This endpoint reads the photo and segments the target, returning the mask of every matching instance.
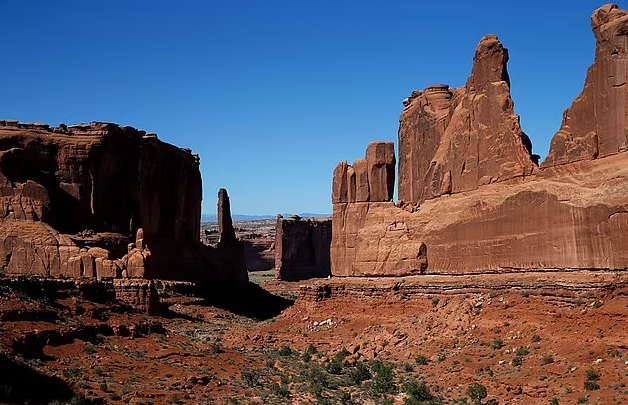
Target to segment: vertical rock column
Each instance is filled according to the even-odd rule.
[[[395,178],[395,166],[396,162],[394,144],[390,142],[375,142],[368,145],[365,158],[356,160],[352,166],[343,161],[334,170],[332,189],[333,214],[332,225],[332,239],[330,251],[331,269],[333,275],[342,276],[354,275],[356,258],[358,250],[358,233],[365,219],[370,207],[374,204],[389,204],[393,198]],[[377,252],[371,252],[374,256],[373,262],[377,261]]]

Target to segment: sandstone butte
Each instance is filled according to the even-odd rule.
[[[413,92],[404,102],[405,108],[400,117],[399,144],[398,204],[392,202],[396,159],[392,143],[373,143],[368,146],[365,160],[358,160],[351,166],[342,161],[334,171],[332,193],[334,207],[331,253],[332,275],[337,276],[399,276],[415,274],[464,274],[526,271],[531,270],[612,270],[628,268],[628,132],[627,86],[628,74],[628,13],[613,5],[605,5],[592,15],[592,28],[596,38],[595,60],[588,72],[583,92],[564,113],[562,126],[553,139],[548,157],[539,167],[529,137],[522,131],[510,92],[510,81],[507,70],[508,52],[494,35],[483,38],[476,49],[472,72],[465,86],[455,89],[440,85]]]
[[[181,149],[161,141],[156,136],[133,128],[104,123],[52,128],[44,124],[22,124],[15,121],[0,121],[0,271],[7,275],[34,275],[43,277],[112,279],[119,278],[161,279],[199,282],[212,281],[247,281],[241,244],[237,241],[231,222],[228,196],[224,189],[219,192],[219,216],[221,220],[221,241],[216,248],[200,245],[200,226],[202,187],[198,157],[188,149]]]

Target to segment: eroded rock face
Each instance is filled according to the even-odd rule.
[[[303,280],[313,278],[322,278],[331,275],[330,256],[330,249],[332,234],[331,219],[304,219],[297,217],[291,217],[284,219],[280,214],[277,219],[275,246],[275,252],[276,256],[275,265],[277,279],[289,281]]]
[[[158,140],[156,136],[133,128],[104,123],[53,128],[43,124],[21,124],[16,121],[0,121],[0,268],[3,273],[78,278],[158,278],[189,281],[236,281],[248,279],[245,268],[235,264],[244,260],[241,249],[231,249],[238,241],[234,238],[223,243],[227,247],[217,250],[200,246],[200,224],[202,189],[198,156]],[[225,190],[226,214],[221,216],[225,224],[232,224]]]
[[[333,177],[332,192],[332,203],[379,201],[392,201],[394,189],[396,156],[393,142],[373,142],[368,145],[365,159],[357,159],[352,166],[343,161],[336,167]]]
[[[495,36],[491,35],[482,39],[476,50],[472,73],[464,87],[452,90],[446,85],[433,86],[412,95],[404,104],[406,108],[401,116],[399,134],[399,199],[416,204],[441,195],[474,190],[483,185],[531,175],[538,168],[531,155],[531,142],[520,126],[519,118],[514,112],[514,104],[510,95],[510,84],[507,70],[508,52]]]
[[[508,53],[494,36],[485,37],[479,44],[472,73],[465,87],[456,90],[441,84],[416,93],[404,102],[399,135],[400,146],[399,203],[334,201],[333,234],[331,250],[332,274],[339,276],[400,276],[420,273],[443,274],[464,274],[559,269],[615,270],[628,268],[628,243],[623,235],[628,231],[628,153],[624,153],[626,141],[626,85],[626,45],[628,41],[628,13],[610,4],[593,13],[592,24],[597,40],[596,61],[589,71],[584,91],[565,114],[563,126],[552,142],[552,150],[541,168],[537,168],[529,140],[521,130],[518,117],[514,114],[506,65]]]
[[[0,218],[42,220],[64,233],[72,233],[88,229],[121,233],[132,236],[139,227],[145,228],[146,238],[172,238],[183,241],[196,242],[200,234],[200,204],[202,189],[198,157],[133,128],[104,123],[67,127],[51,130],[46,126],[0,121]]]
[[[628,89],[626,85],[628,78],[628,11],[618,9],[618,5],[610,4],[599,9],[592,15],[591,23],[596,39],[596,48],[595,61],[588,71],[583,91],[574,101],[571,107],[564,112],[561,128],[552,140],[549,154],[542,166],[545,167],[577,161],[595,159],[625,151],[628,147]]]

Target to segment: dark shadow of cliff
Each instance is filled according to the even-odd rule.
[[[0,403],[15,404],[47,404],[56,400],[62,402],[68,401],[76,396],[68,384],[59,378],[43,375],[25,365],[19,364],[11,360],[4,355],[0,354]]]
[[[295,301],[290,299],[274,295],[253,282],[245,282],[211,287],[206,290],[204,296],[206,305],[217,307],[231,312],[240,315],[258,320],[267,320],[276,317],[284,310],[292,306]]]

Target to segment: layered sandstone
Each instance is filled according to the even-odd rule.
[[[549,157],[539,170],[528,138],[522,131],[513,108],[506,65],[508,53],[495,36],[484,37],[476,50],[472,74],[464,87],[455,90],[441,84],[413,94],[404,104],[399,133],[399,202],[346,202],[334,199],[333,235],[331,251],[332,274],[340,276],[395,276],[421,273],[444,274],[462,274],[540,270],[614,270],[628,268],[628,241],[623,236],[628,230],[628,153],[622,153],[628,128],[625,123],[626,75],[628,61],[624,56],[628,35],[628,14],[609,4],[595,12],[591,21],[597,40],[596,60],[590,70],[584,92],[566,113],[563,127],[554,139]],[[334,192],[338,195],[338,174],[344,170],[342,163],[334,174]]]
[[[227,248],[216,251],[199,246],[202,187],[198,157],[188,149],[181,149],[161,141],[156,136],[133,128],[104,123],[52,128],[44,124],[22,124],[16,121],[0,121],[0,267],[4,273],[59,277],[120,278],[161,278],[179,280],[198,280],[215,279],[240,280],[246,277],[246,272],[232,264],[234,260]]]
[[[331,275],[330,254],[330,249],[332,234],[331,219],[305,219],[295,216],[284,219],[282,215],[278,215],[277,221],[275,245],[275,262],[276,278],[281,280],[292,281],[327,277]]]

